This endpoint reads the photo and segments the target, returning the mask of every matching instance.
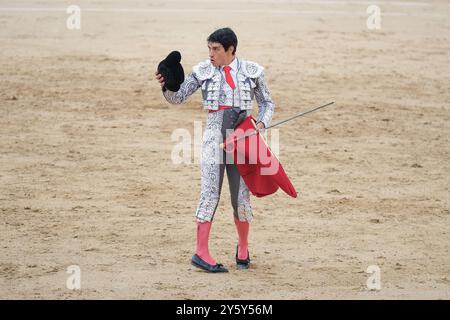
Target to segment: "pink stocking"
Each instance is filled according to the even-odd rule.
[[[197,220],[197,243],[196,254],[203,260],[209,264],[214,265],[216,265],[216,262],[210,255],[208,247],[209,236],[212,222],[198,222]]]
[[[239,220],[239,219],[234,218],[235,224],[236,226],[239,239],[238,242],[238,258],[242,260],[243,260],[247,259],[248,255],[248,240],[249,226],[249,222],[245,221],[244,222]]]

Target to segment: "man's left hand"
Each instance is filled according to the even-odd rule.
[[[258,132],[264,133],[265,126],[264,125],[262,122],[260,122],[256,125],[256,129],[260,131]]]

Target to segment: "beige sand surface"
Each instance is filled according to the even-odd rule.
[[[10,1],[0,0],[0,299],[22,298],[231,299],[369,299],[450,298],[450,7],[446,1],[381,1],[381,30],[369,30],[366,26],[368,1],[177,1],[79,1],[82,11],[81,30],[66,29],[65,1]],[[226,181],[212,231],[210,248],[216,259],[230,268],[230,274],[209,275],[196,270],[189,263],[195,244],[194,214],[200,192],[199,164],[173,165],[171,133],[178,128],[194,131],[194,121],[205,121],[199,92],[185,105],[173,106],[166,103],[153,76],[156,64],[171,50],[181,50],[186,73],[198,62],[207,58],[206,38],[215,28],[230,25],[239,36],[238,56],[263,64],[276,106],[274,122],[327,101],[336,101],[336,105],[280,128],[280,157],[300,196],[295,200],[280,192],[270,197],[252,200],[255,218],[250,233],[251,270],[239,271],[234,268],[236,237]],[[82,272],[80,292],[66,289],[67,266],[78,265]],[[367,266],[378,265],[381,271],[381,291],[367,290]]]

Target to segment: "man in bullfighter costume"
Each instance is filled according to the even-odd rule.
[[[238,241],[236,256],[236,265],[238,269],[248,269],[250,262],[248,243],[249,225],[253,217],[250,201],[250,192],[234,163],[229,161],[222,161],[225,157],[225,152],[220,146],[230,129],[234,129],[241,121],[251,114],[253,98],[255,98],[259,108],[256,124],[257,129],[263,129],[269,126],[274,112],[274,105],[266,83],[263,67],[254,62],[238,58],[236,54],[238,41],[234,32],[229,28],[223,28],[215,31],[207,38],[207,44],[209,51],[209,59],[194,66],[193,71],[184,78],[184,73],[180,63],[181,55],[177,52],[172,52],[166,59],[162,61],[156,73],[156,79],[160,82],[165,99],[171,104],[181,104],[198,89],[201,88],[204,109],[208,110],[206,126],[203,136],[201,158],[201,193],[196,212],[197,226],[197,238],[196,253],[192,258],[192,264],[197,267],[206,271],[215,273],[229,271],[221,264],[216,262],[210,254],[208,247],[208,243],[212,221],[219,202],[225,168],[227,174],[230,190],[235,225],[237,229]]]

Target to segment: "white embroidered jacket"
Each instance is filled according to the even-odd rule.
[[[235,89],[231,90],[227,84],[221,72],[219,67],[214,67],[209,60],[200,63],[193,67],[193,72],[187,75],[187,76],[177,92],[173,92],[168,90],[162,92],[168,103],[177,104],[182,103],[199,88],[201,87],[202,91],[203,103],[204,109],[211,110],[218,110],[220,105],[228,105],[232,104],[233,107],[238,107],[242,110],[248,110],[252,109],[253,98],[255,97],[259,108],[257,122],[262,122],[267,128],[270,124],[274,111],[275,106],[273,102],[264,77],[264,68],[256,63],[236,58],[238,62],[237,79],[237,84]]]

